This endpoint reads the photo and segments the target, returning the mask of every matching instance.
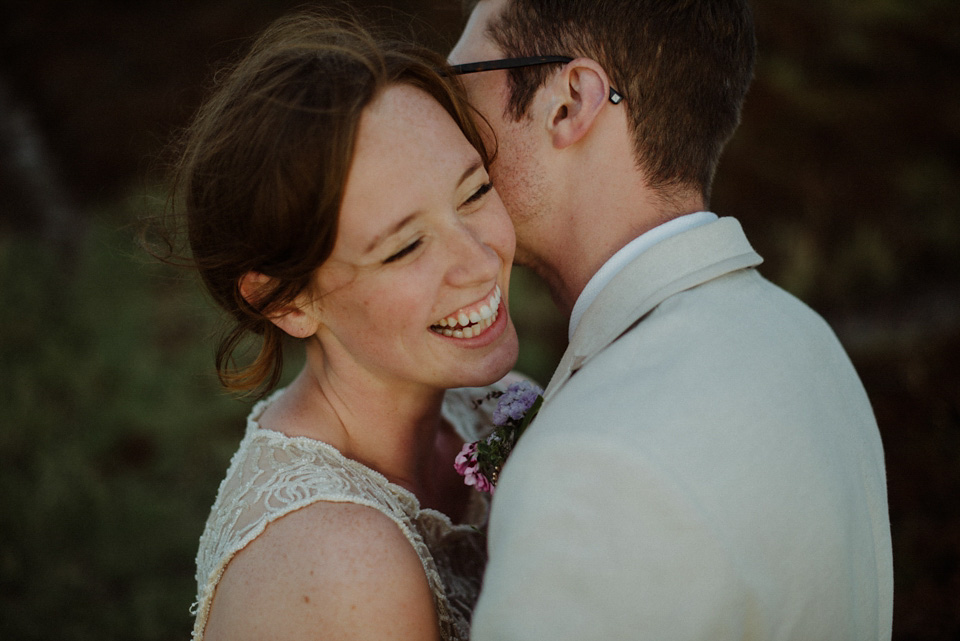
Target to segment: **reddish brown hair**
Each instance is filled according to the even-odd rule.
[[[330,255],[336,238],[339,210],[352,157],[358,124],[364,109],[388,86],[400,83],[423,89],[443,106],[487,163],[483,145],[459,86],[443,78],[444,60],[411,44],[374,36],[353,18],[304,13],[282,18],[265,31],[239,63],[225,73],[185,133],[174,176],[172,201],[177,216],[185,220],[192,262],[216,303],[229,313],[233,322],[217,348],[216,365],[221,382],[230,389],[265,392],[276,386],[282,372],[284,334],[268,317],[311,286],[315,271]],[[271,289],[253,305],[240,294],[239,281],[249,271],[261,272],[273,279]],[[253,362],[238,365],[234,354],[252,334],[262,338]]]

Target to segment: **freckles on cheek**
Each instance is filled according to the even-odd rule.
[[[368,326],[377,322],[376,311],[376,300],[374,297],[359,299],[355,314],[355,319],[357,326]]]
[[[359,299],[356,314],[358,324],[363,327],[375,327],[379,329],[394,327],[401,321],[407,319],[411,310],[402,305],[403,301],[390,296],[390,292],[380,292],[367,295]]]

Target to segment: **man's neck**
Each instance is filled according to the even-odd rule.
[[[546,284],[557,307],[568,319],[577,300],[589,281],[610,258],[634,239],[656,227],[680,216],[702,210],[702,200],[690,199],[687,203],[668,212],[653,207],[639,208],[632,215],[613,204],[605,208],[602,203],[592,210],[582,210],[561,220],[570,221],[563,225],[552,225],[553,234],[543,234],[536,252],[525,253],[518,250],[518,260],[537,274]]]

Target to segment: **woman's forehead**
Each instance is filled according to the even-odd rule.
[[[341,229],[346,235],[354,231],[363,235],[380,233],[380,227],[387,226],[421,209],[429,209],[437,198],[446,199],[456,191],[466,169],[478,163],[479,155],[444,108],[433,98],[423,91],[407,85],[395,85],[385,90],[365,111],[359,123],[354,153],[341,207]]]
[[[357,155],[372,148],[373,154],[378,157],[390,152],[396,147],[408,153],[422,152],[429,155],[436,155],[446,149],[454,150],[450,144],[454,139],[463,138],[464,143],[468,144],[461,131],[447,111],[431,96],[422,90],[409,85],[399,84],[388,87],[364,110],[359,124],[355,151]]]

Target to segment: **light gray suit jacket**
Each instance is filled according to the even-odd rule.
[[[586,311],[546,393],[543,408],[510,457],[495,493],[489,532],[490,563],[472,627],[475,641],[625,639],[679,640],[788,639],[801,641],[891,638],[892,562],[883,452],[874,416],[858,376],[826,322],[800,302],[759,275],[754,268],[760,262],[734,218],[724,218],[656,244],[621,271]]]

